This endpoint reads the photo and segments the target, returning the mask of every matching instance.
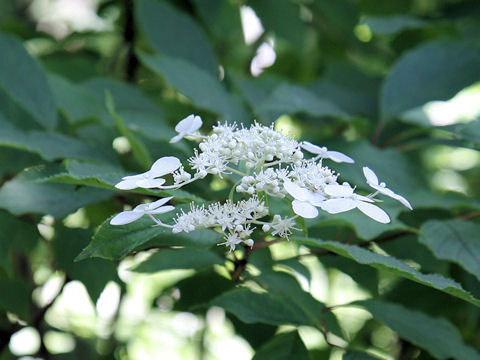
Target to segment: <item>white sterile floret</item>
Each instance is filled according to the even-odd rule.
[[[170,140],[170,143],[175,143],[179,141],[186,136],[193,135],[202,125],[202,121],[201,117],[192,114],[182,120],[176,125],[175,129],[179,134],[175,136]]]
[[[327,158],[339,163],[343,162],[348,163],[354,163],[354,160],[348,156],[340,152],[336,151],[330,151],[325,147],[321,147],[311,143],[307,141],[303,141],[300,145],[305,150],[309,152],[317,155],[321,158]]]
[[[342,185],[328,185],[324,188],[325,192],[331,198],[321,203],[321,208],[331,214],[339,213],[351,210],[357,208],[363,213],[376,221],[383,223],[389,223],[390,219],[387,213],[376,205],[372,204],[373,200],[371,198],[354,193],[354,189],[349,184],[345,183]]]
[[[169,156],[170,157],[163,157],[159,159],[154,163],[149,171],[140,174],[123,177],[121,181],[114,186],[117,188],[123,190],[131,190],[139,187],[144,188],[160,188],[165,183],[165,179],[161,178],[160,177],[173,172],[181,166],[181,162],[178,158]]]
[[[295,213],[296,214],[304,218],[314,218],[318,216],[318,211],[316,207],[320,206],[325,199],[321,194],[315,193],[309,189],[303,188],[292,182],[288,180],[284,182],[284,188],[294,199],[292,202],[292,208]]]
[[[132,210],[124,211],[118,214],[110,220],[110,225],[124,225],[132,222],[140,218],[144,215],[149,215],[157,224],[161,225],[163,224],[151,215],[166,213],[173,210],[175,207],[170,205],[162,206],[172,199],[172,197],[166,197],[168,198],[163,198],[151,203],[141,204],[137,206]]]
[[[363,167],[363,172],[366,179],[367,184],[378,192],[388,196],[400,202],[405,206],[411,210],[413,209],[410,203],[402,196],[397,194],[390,189],[385,186],[387,185],[383,182],[379,182],[378,178],[374,172],[368,167]]]

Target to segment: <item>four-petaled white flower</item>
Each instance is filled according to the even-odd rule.
[[[149,171],[140,174],[123,177],[121,181],[114,186],[117,188],[123,190],[129,190],[137,188],[160,188],[164,184],[166,180],[160,177],[173,172],[181,166],[181,162],[178,158],[169,156],[170,157],[163,157],[159,159],[154,163]]]
[[[405,206],[411,210],[413,209],[410,203],[402,196],[397,194],[390,189],[385,186],[387,185],[383,182],[379,182],[378,178],[374,172],[368,167],[363,167],[363,172],[366,179],[367,184],[378,192],[388,196],[400,202]]]
[[[202,121],[201,117],[193,114],[192,114],[182,120],[176,125],[175,130],[179,133],[170,140],[170,143],[175,143],[179,141],[184,137],[189,135],[193,135],[202,125]]]
[[[284,188],[294,199],[292,202],[292,208],[295,213],[296,214],[304,218],[314,218],[318,216],[318,211],[316,207],[320,207],[324,200],[325,202],[325,197],[308,189],[303,188],[289,180],[284,181]]]
[[[327,195],[332,197],[321,204],[321,208],[331,214],[339,213],[351,210],[357,208],[363,213],[376,221],[383,223],[389,223],[390,219],[387,213],[383,209],[371,203],[375,202],[371,198],[354,193],[354,189],[348,184],[343,185],[335,184],[325,186],[324,190]]]
[[[124,225],[132,222],[139,219],[144,215],[149,215],[158,225],[164,225],[152,215],[165,213],[173,210],[175,207],[170,205],[162,206],[174,197],[166,197],[158,200],[154,202],[149,203],[141,204],[137,206],[132,210],[124,211],[118,214],[110,220],[110,225]]]
[[[300,145],[303,149],[311,153],[316,154],[321,158],[328,158],[338,163],[344,162],[347,163],[354,163],[353,159],[342,153],[337,151],[330,151],[325,147],[321,147],[311,143],[307,141],[303,141]]]

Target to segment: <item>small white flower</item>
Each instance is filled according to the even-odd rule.
[[[175,207],[170,205],[162,206],[172,199],[172,197],[166,197],[168,198],[163,198],[151,203],[141,204],[137,206],[132,210],[124,211],[118,214],[110,220],[110,225],[124,225],[132,222],[140,218],[144,215],[150,215],[155,222],[159,224],[158,220],[157,220],[151,215],[165,213],[173,210]]]
[[[405,206],[411,210],[413,209],[410,203],[402,196],[397,194],[390,189],[385,186],[387,185],[383,182],[379,182],[378,178],[374,172],[368,167],[363,167],[363,172],[366,179],[367,184],[371,187],[379,192],[392,198],[400,202]]]
[[[193,135],[202,125],[202,121],[201,117],[192,114],[182,120],[176,125],[175,130],[179,133],[170,140],[170,143],[175,143],[179,141],[184,137],[189,135]]]
[[[218,246],[223,245],[230,247],[230,252],[234,251],[236,246],[237,245],[241,243],[245,241],[244,240],[240,238],[238,234],[236,233],[231,233],[229,234],[228,234],[225,240],[227,240],[225,242],[217,244]]]
[[[372,204],[373,200],[368,197],[360,195],[354,193],[352,188],[348,184],[342,185],[335,184],[337,185],[327,185],[324,189],[327,195],[331,196],[332,198],[325,201],[321,204],[321,208],[331,214],[339,213],[351,210],[357,208],[366,215],[378,222],[383,223],[389,223],[390,219],[387,213],[376,205]]]
[[[292,230],[299,230],[298,228],[294,227],[295,223],[295,218],[290,218],[286,217],[282,219],[281,215],[276,215],[275,214],[271,223],[272,235],[277,235],[283,238],[288,238],[292,234]]]
[[[318,211],[316,207],[320,206],[325,199],[321,194],[315,193],[308,189],[301,187],[294,183],[289,180],[284,182],[284,188],[294,199],[292,202],[292,208],[295,213],[296,214],[304,218],[314,218],[318,216]]]
[[[305,150],[311,153],[316,154],[321,158],[328,158],[338,163],[344,162],[349,163],[354,163],[353,159],[342,153],[337,151],[330,151],[325,147],[320,147],[307,141],[303,141],[300,145]]]
[[[123,190],[131,190],[139,187],[144,188],[157,188],[161,186],[165,183],[165,179],[158,177],[160,177],[173,172],[181,166],[180,160],[175,157],[168,156],[170,157],[163,157],[159,159],[154,163],[149,171],[140,174],[123,177],[121,181],[114,186],[117,188]]]

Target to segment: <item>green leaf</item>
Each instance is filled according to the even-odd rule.
[[[299,6],[287,0],[252,0],[247,4],[252,7],[258,15],[263,25],[267,31],[274,31],[276,35],[289,41],[294,46],[301,48],[305,40],[306,25],[301,21],[299,14]]]
[[[218,242],[220,235],[212,230],[197,230],[191,233],[186,233],[172,234],[171,229],[159,226],[152,226],[156,224],[149,217],[145,216],[132,223],[120,226],[114,226],[109,224],[110,219],[107,219],[99,228],[95,234],[91,242],[81,253],[76,260],[82,260],[91,257],[99,257],[107,259],[117,259],[125,257],[130,251],[141,249],[141,246],[145,244],[151,240],[155,240],[156,246],[185,246],[197,248],[208,248]],[[159,220],[165,223],[171,222],[177,211],[157,216]],[[184,207],[179,206],[178,211]]]
[[[218,67],[213,48],[200,27],[188,16],[167,3],[166,1],[140,0],[137,7],[137,19],[151,45],[160,53],[168,56],[174,58],[186,60],[215,76],[218,74]]]
[[[315,117],[332,116],[347,117],[346,113],[334,104],[328,100],[317,97],[315,94],[299,86],[287,84],[284,84],[277,87],[269,97],[261,103],[261,104],[255,111],[262,116],[268,117],[270,113],[280,114],[287,114],[304,113]]]
[[[33,59],[27,52],[20,41],[13,37],[5,34],[0,34],[0,49],[2,49],[2,56],[0,56],[0,85],[12,99],[32,116],[43,128],[52,129],[55,127],[57,120],[55,103],[44,72],[36,60]]]
[[[112,124],[113,122],[103,105],[99,97],[95,96],[92,92],[78,84],[75,84],[64,78],[56,74],[52,73],[48,75],[48,80],[58,107],[67,115],[67,119],[72,123],[89,118],[96,118],[107,124]]]
[[[382,322],[400,335],[400,337],[428,351],[434,358],[439,359],[478,360],[480,356],[473,348],[464,344],[460,334],[456,328],[448,321],[442,318],[433,318],[421,312],[411,310],[397,304],[389,303],[373,300],[355,302],[354,305],[359,305],[367,309],[373,316],[377,320]]]
[[[12,214],[19,215],[30,213],[50,214],[50,215],[61,218],[90,203],[106,200],[111,197],[112,192],[105,190],[85,188],[76,189],[74,185],[46,183],[36,183],[25,181],[22,176],[18,176],[13,179],[5,183],[0,190],[0,207],[9,210]]]
[[[464,300],[480,307],[480,300],[475,298],[461,287],[462,286],[453,280],[437,274],[423,274],[398,259],[373,252],[354,245],[348,245],[336,242],[316,239],[294,238],[293,240],[309,246],[325,248],[337,254],[351,259],[361,264],[368,265],[380,270],[384,270],[405,278],[441,291]]]
[[[44,164],[28,168],[21,174],[22,178],[31,182],[56,182],[104,188],[119,191],[114,186],[119,182],[122,177],[126,175],[123,169],[109,165],[102,165],[95,163],[72,160],[66,160],[63,165],[59,164]],[[163,197],[172,196],[178,201],[204,203],[203,199],[186,191],[181,189],[175,190],[164,190],[142,189],[140,188],[135,190],[136,193],[147,195]]]
[[[101,151],[75,138],[57,133],[50,133],[39,131],[24,132],[11,127],[9,128],[3,128],[0,134],[0,146],[10,147],[27,151],[37,153],[44,159],[49,161],[66,158],[85,159],[97,161],[110,162],[114,161],[109,151]]]
[[[462,43],[450,41],[439,41],[422,45],[404,54],[391,69],[383,85],[381,96],[381,113],[383,118],[389,118],[400,114],[405,111],[422,105],[430,101],[439,100],[448,100],[461,90],[475,82],[480,78],[480,55],[476,49]]]
[[[382,35],[390,35],[398,33],[403,31],[419,29],[428,26],[428,22],[421,19],[406,15],[402,15],[396,14],[396,15],[381,17],[383,16],[367,16],[364,21],[364,24],[368,26],[372,33]]]
[[[357,351],[350,350],[343,354],[342,360],[377,360],[380,358],[374,357],[366,353],[358,351]]]
[[[118,130],[128,141],[131,147],[132,152],[135,159],[145,170],[149,169],[152,163],[151,157],[146,147],[132,132],[125,124],[122,118],[116,113],[114,100],[111,94],[107,91],[105,95],[105,101],[106,107],[109,113],[114,119]]]
[[[109,281],[119,281],[115,265],[113,262],[102,259],[90,259],[80,262],[74,262],[75,258],[88,243],[91,237],[90,231],[82,229],[71,229],[63,227],[56,227],[55,236],[52,242],[53,252],[56,265],[62,270],[73,280],[79,280],[84,284],[94,304]]]
[[[309,353],[297,331],[293,332],[285,333],[277,335],[270,341],[258,350],[252,360],[306,360],[310,359]]]
[[[165,249],[155,253],[146,260],[131,270],[136,272],[147,273],[154,273],[160,271],[174,269],[196,269],[196,270],[212,266],[215,264],[222,265],[224,262],[220,256],[206,249],[200,249],[185,248],[181,249]]]
[[[17,314],[20,318],[28,321],[30,317],[30,293],[26,285],[23,281],[15,279],[0,279],[0,294],[2,294],[0,297],[0,310],[11,312]]]
[[[188,62],[181,59],[171,58],[166,56],[139,54],[139,58],[145,65],[164,77],[167,83],[174,87],[181,93],[190,99],[198,107],[210,110],[222,115],[223,120],[242,122],[246,120],[247,116],[244,108],[238,99],[229,94],[223,86],[221,82],[204,70]]]
[[[476,276],[480,281],[480,225],[471,222],[451,220],[447,221],[442,221],[432,220],[427,222],[422,226],[419,241],[429,247],[436,257],[440,259],[453,261],[469,272]]]
[[[309,293],[304,291],[296,279],[288,273],[263,270],[261,275],[254,279],[258,282],[270,293],[282,295],[290,299],[291,302],[297,304],[302,310],[311,320],[312,324],[318,328],[326,327],[328,331],[333,333],[340,337],[342,336],[342,332],[335,316],[330,312],[325,310],[326,305],[316,299]]]
[[[19,247],[25,240],[34,239],[37,235],[34,225],[25,222],[4,211],[0,211],[0,227],[2,230],[0,234],[0,268],[2,268],[10,275],[12,275],[10,256],[10,251],[14,246]]]
[[[259,322],[274,325],[290,324],[297,325],[307,325],[314,326],[318,321],[313,320],[302,310],[301,306],[292,301],[287,296],[271,293],[257,293],[245,288],[240,288],[229,291],[212,300],[212,305],[223,307],[244,322],[249,323],[254,323]]]

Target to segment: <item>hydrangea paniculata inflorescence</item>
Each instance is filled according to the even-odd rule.
[[[292,234],[298,217],[313,218],[319,216],[319,210],[332,214],[357,209],[379,223],[389,223],[390,219],[387,213],[375,204],[377,195],[382,194],[397,200],[411,210],[411,205],[406,199],[386,187],[368,167],[362,168],[367,184],[376,191],[368,195],[357,194],[348,182],[338,183],[338,174],[323,163],[325,159],[337,162],[354,163],[353,159],[342,153],[306,142],[299,142],[284,134],[256,122],[248,128],[227,123],[214,126],[211,135],[202,135],[197,132],[203,126],[200,116],[190,115],[178,123],[175,129],[178,133],[170,142],[176,142],[187,136],[199,142],[198,149],[194,149],[194,155],[188,161],[188,173],[178,158],[170,156],[158,159],[146,173],[124,177],[115,187],[126,190],[137,188],[178,189],[210,174],[221,177],[232,176],[237,180],[230,194],[236,191],[242,199],[233,202],[233,197],[222,202],[200,205],[191,204],[189,212],[182,210],[176,214],[172,224],[161,223],[154,215],[175,210],[174,206],[165,204],[173,198],[163,198],[151,203],[139,205],[132,210],[122,212],[111,219],[111,225],[123,225],[134,221],[145,215],[150,216],[157,226],[170,227],[173,233],[189,232],[202,228],[214,229],[223,233],[224,241],[218,245],[227,245],[232,252],[238,244],[253,246],[252,234],[257,227],[269,235],[287,238]],[[281,216],[267,206],[268,197],[291,200],[292,216]],[[168,186],[162,176],[173,174],[173,183]],[[307,159],[304,152],[309,154]]]

